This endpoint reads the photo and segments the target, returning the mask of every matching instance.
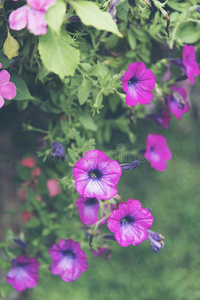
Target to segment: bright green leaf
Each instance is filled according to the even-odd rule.
[[[74,72],[77,67],[79,63],[80,57],[80,52],[69,44],[67,41],[67,34],[62,33],[61,35],[58,35],[49,28],[47,34],[40,36],[39,43],[39,49],[40,55],[44,65],[49,71],[53,72],[58,75],[62,80],[67,76],[73,76]]]
[[[22,78],[16,76],[12,76],[11,78],[11,82],[12,82],[16,85],[17,93],[14,99],[15,100],[29,100],[33,99],[33,98],[30,93],[25,83]]]
[[[8,34],[6,39],[3,45],[3,50],[4,54],[8,57],[9,60],[18,55],[19,45],[17,41],[10,35],[9,31],[8,30]]]
[[[71,1],[70,3],[74,9],[75,9],[77,14],[83,23],[88,26],[92,26],[100,30],[103,30],[111,32],[119,36],[120,37],[122,37],[122,35],[119,31],[117,25],[110,14],[101,10],[100,9],[96,4],[90,1],[79,1],[73,2]]]
[[[65,13],[66,9],[66,5],[63,0],[57,0],[56,3],[56,4],[49,8],[48,12],[46,13],[45,18],[47,22],[49,27],[51,27],[51,29],[55,31],[59,31],[61,27]]]
[[[96,131],[97,130],[97,126],[94,122],[92,118],[87,114],[82,114],[79,118],[80,121],[84,127],[84,128],[92,131]]]
[[[92,84],[91,81],[88,80],[84,78],[81,84],[78,89],[78,98],[80,105],[83,105],[86,101],[88,98],[92,88]]]

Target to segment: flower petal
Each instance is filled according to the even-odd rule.
[[[27,27],[29,31],[35,35],[42,35],[46,34],[47,30],[47,23],[45,20],[45,12],[38,10],[32,9],[30,8],[28,12],[28,22]]]
[[[28,10],[29,10],[28,6],[22,6],[22,7],[12,12],[11,13],[8,20],[9,20],[9,27],[14,30],[20,30],[26,27],[27,25],[28,19],[27,21],[28,14]]]

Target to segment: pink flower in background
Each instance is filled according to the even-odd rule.
[[[47,187],[49,194],[50,197],[53,197],[61,193],[60,185],[59,184],[57,179],[48,179],[47,182]]]
[[[123,77],[122,81],[123,85],[123,89],[126,93],[126,103],[129,107],[131,105],[136,106],[138,102],[139,103],[143,105],[150,103],[153,97],[153,93],[151,91],[155,86],[156,81],[155,76],[151,70],[146,69],[145,63],[141,62],[137,62],[135,63],[131,63],[128,67],[128,71],[126,71]]]
[[[94,225],[98,220],[99,222],[98,215],[100,208],[100,206],[98,200],[95,198],[79,197],[76,202],[76,207],[78,207],[78,210],[81,222],[83,223],[81,224],[87,224],[90,226]],[[106,219],[105,219],[98,225],[103,225],[106,221]],[[107,210],[107,204],[103,207]],[[111,208],[112,207],[115,205],[111,204]],[[103,214],[102,218],[106,215],[104,214]]]
[[[30,168],[32,168],[36,166],[37,162],[35,157],[31,156],[30,157],[26,157],[26,158],[20,160],[19,163],[23,166]]]
[[[47,30],[47,23],[45,20],[45,15],[49,8],[51,6],[55,4],[56,0],[27,0],[28,6],[23,6],[20,8],[12,12],[9,17],[9,25],[11,29],[16,30],[20,30],[26,27],[27,25],[28,30],[35,35],[42,35],[46,34]]]
[[[38,272],[39,266],[39,262],[34,258],[30,258],[23,256],[19,256],[11,262],[13,266],[12,269],[7,275],[6,278],[6,282],[10,284],[14,287],[14,289],[20,292],[23,291],[27,288],[34,288],[37,284],[39,280]]]
[[[167,103],[171,112],[177,119],[181,119],[183,114],[187,113],[188,112],[190,108],[186,98],[187,97],[185,89],[177,86],[171,86],[171,91],[170,95],[168,95],[167,99]]]
[[[146,159],[150,161],[151,167],[152,167],[159,171],[163,171],[165,170],[167,166],[166,161],[171,160],[172,156],[171,152],[167,144],[166,138],[161,135],[157,135],[149,134],[147,137],[147,146],[145,156]]]
[[[88,266],[87,258],[83,250],[80,249],[80,243],[76,242],[71,239],[66,240],[62,238],[59,242],[59,244],[55,244],[49,249],[49,253],[53,261],[50,270],[54,275],[61,276],[62,280],[65,281],[73,281],[79,278],[81,274],[81,273],[87,270]]]
[[[153,114],[147,115],[148,118],[153,120],[157,123],[162,127],[165,129],[168,129],[170,120],[171,120],[171,117],[169,112],[168,109],[166,109],[161,112]]]
[[[86,197],[93,198],[95,197],[101,200],[110,199],[117,194],[118,190],[117,190],[116,186],[120,178],[122,171],[120,165],[117,161],[112,160],[105,154],[101,151],[97,150],[91,150],[86,152],[85,156],[78,161],[73,168],[73,173],[75,181],[75,187],[77,191],[81,196]]]
[[[6,70],[2,70],[1,72],[0,70],[0,108],[4,105],[5,101],[4,99],[10,100],[14,98],[16,95],[16,87],[14,83],[10,82],[10,75]],[[0,67],[1,69],[2,65],[0,62]]]
[[[195,77],[193,76],[199,76],[200,74],[200,70],[197,62],[196,61],[195,50],[194,46],[190,45],[185,45],[183,49],[183,64],[185,68],[184,72],[187,76],[190,81],[191,84],[193,85],[195,81]]]
[[[108,249],[109,248],[99,247],[98,246],[97,250],[92,250],[94,258],[95,257],[100,256],[105,253]]]
[[[153,217],[148,209],[142,208],[142,205],[140,201],[132,199],[130,199],[125,203],[119,204],[119,208],[114,210],[109,217],[107,223],[108,227],[112,233],[114,231],[114,236],[116,240],[122,247],[126,247],[131,244],[135,246],[141,243],[148,238],[148,229],[151,228],[153,221]]]

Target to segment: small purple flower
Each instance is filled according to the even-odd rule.
[[[22,241],[21,239],[15,238],[14,237],[13,242],[14,242],[20,247],[23,249],[26,249],[27,248],[27,244]]]
[[[92,250],[94,258],[95,257],[100,256],[106,252],[107,250],[107,248],[105,247],[98,247],[97,250]]]
[[[117,13],[116,8],[116,6],[120,0],[111,0],[110,3],[109,8],[109,12],[112,16],[114,20],[115,18]]]
[[[150,161],[152,167],[159,171],[163,171],[165,170],[167,166],[166,161],[170,160],[172,157],[171,151],[167,145],[167,142],[165,137],[161,135],[158,135],[148,134],[147,139],[147,146],[145,154],[145,158]]]
[[[165,129],[168,129],[170,120],[171,118],[170,114],[168,110],[169,109],[166,109],[161,112],[153,114],[147,115],[148,118],[152,119],[159,124],[159,125]]]
[[[153,217],[147,209],[143,208],[141,202],[133,199],[129,199],[127,203],[123,203],[119,204],[119,208],[114,210],[111,214],[108,219],[107,225],[111,232],[114,232],[114,236],[117,241],[122,247],[126,247],[131,244],[135,246],[141,243],[148,238],[148,229],[151,228],[153,221]]]
[[[68,282],[74,281],[80,277],[81,273],[87,270],[88,266],[87,258],[83,250],[80,249],[80,243],[76,242],[71,239],[66,240],[62,238],[59,242],[59,244],[55,244],[49,249],[49,253],[53,261],[50,270],[54,275],[61,276],[62,280]]]
[[[148,230],[148,238],[150,242],[152,250],[157,253],[158,253],[160,249],[164,247],[164,243],[163,241],[164,237],[160,234],[151,230]]]
[[[65,157],[64,149],[62,145],[63,144],[59,144],[61,143],[55,141],[54,143],[53,141],[51,155],[63,158]]]
[[[106,199],[110,199],[117,194],[118,190],[117,190],[116,186],[120,178],[122,171],[120,165],[117,161],[112,160],[105,154],[101,151],[97,150],[91,150],[86,152],[85,156],[78,161],[73,168],[73,173],[75,181],[75,187],[77,191],[81,196],[86,197],[93,198],[95,197],[101,200]]]
[[[150,103],[153,97],[153,93],[151,91],[155,86],[156,81],[155,76],[151,70],[147,69],[146,68],[145,63],[141,62],[137,62],[135,63],[131,63],[128,67],[128,71],[126,71],[122,79],[123,87],[123,89],[126,93],[126,103],[129,107],[131,105],[136,106],[138,102],[139,103],[143,105]]]
[[[79,197],[76,202],[76,207],[78,207],[78,210],[82,224],[87,224],[90,226],[94,225],[98,220],[99,222],[98,215],[100,208],[100,206],[98,200],[95,198]],[[103,225],[106,221],[106,219],[105,219],[98,225]],[[108,209],[107,204],[106,203],[104,207],[106,211]],[[105,214],[103,214],[102,218],[105,217]],[[115,205],[111,204],[112,207]]]
[[[5,101],[5,99],[9,100],[13,99],[16,95],[16,87],[14,83],[10,82],[10,75],[6,70],[2,70],[1,72],[0,70],[0,108],[4,105]],[[0,62],[0,69],[1,67],[2,66]]]
[[[120,165],[122,170],[123,171],[127,171],[137,168],[140,163],[137,159],[136,161],[132,161],[131,163],[122,164]]]
[[[177,86],[171,86],[171,92],[168,96],[167,99],[167,103],[169,108],[171,112],[177,119],[181,119],[182,118],[182,114],[184,114],[188,112],[190,108],[186,98],[187,97],[185,89]]]
[[[20,292],[25,290],[27,288],[34,288],[37,284],[39,280],[38,272],[39,266],[39,262],[34,258],[30,258],[23,256],[18,256],[17,258],[12,261],[13,269],[7,274],[6,278],[6,282],[12,285],[14,289]]]

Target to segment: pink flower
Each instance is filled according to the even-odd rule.
[[[153,221],[153,217],[148,209],[142,208],[142,205],[140,201],[132,199],[128,199],[127,203],[123,203],[119,204],[119,208],[114,210],[111,214],[108,219],[107,225],[111,232],[114,232],[114,236],[116,240],[122,247],[126,247],[131,244],[135,246],[142,243],[144,240],[148,239],[148,229],[151,228]]]
[[[153,114],[147,115],[148,118],[152,119],[161,126],[165,129],[168,129],[170,120],[171,118],[170,114],[168,110],[169,109],[166,109],[161,112]]]
[[[49,249],[49,253],[53,261],[50,270],[54,275],[61,276],[62,280],[67,282],[76,280],[80,277],[81,273],[87,270],[88,266],[87,258],[83,250],[80,249],[80,243],[76,242],[71,239],[66,240],[62,238],[59,242],[59,244],[55,244]]]
[[[117,190],[116,186],[120,178],[122,171],[120,166],[118,162],[113,160],[113,161],[105,154],[101,151],[97,150],[91,150],[86,153],[84,157],[77,161],[73,169],[73,173],[75,181],[75,187],[77,191],[81,196],[91,198],[95,197],[101,200],[106,199],[110,199],[117,194],[118,190]]]
[[[34,288],[37,284],[39,280],[38,273],[39,266],[39,262],[34,258],[30,258],[23,256],[18,256],[17,258],[12,261],[13,269],[7,274],[6,278],[6,282],[10,284],[14,287],[14,289],[20,292],[25,290],[27,288]]]
[[[97,250],[92,250],[94,258],[95,257],[100,256],[105,253],[108,249],[109,248],[99,247],[98,246]]]
[[[37,162],[35,157],[31,156],[30,157],[26,157],[26,158],[20,160],[19,163],[23,166],[30,168],[31,168],[35,167]]]
[[[168,95],[167,99],[167,103],[171,112],[177,119],[181,119],[182,118],[182,114],[184,114],[188,112],[190,108],[186,98],[187,97],[185,89],[177,86],[171,86],[171,91],[172,91],[170,95]]]
[[[28,30],[35,35],[42,35],[46,34],[47,30],[47,23],[45,20],[45,15],[48,10],[50,6],[54,5],[56,0],[27,0],[28,6],[23,6],[20,8],[12,12],[9,17],[9,25],[11,29],[16,30],[20,30],[26,27],[27,25]]]
[[[16,95],[16,85],[15,87],[14,83],[10,82],[10,75],[6,70],[2,70],[1,72],[0,70],[0,108],[4,105],[5,101],[4,99],[10,100],[14,98]],[[0,67],[1,69],[2,65],[0,62]]]
[[[61,193],[60,185],[59,184],[57,179],[48,179],[47,182],[47,187],[49,194],[50,197],[53,197]]]
[[[100,206],[98,200],[95,198],[79,197],[76,202],[76,207],[78,207],[78,210],[82,224],[87,224],[90,226],[94,225],[98,220],[99,222],[98,215],[100,208]],[[105,219],[98,225],[103,225],[106,221],[106,219]],[[106,203],[104,207],[106,211],[108,209],[107,204]],[[105,214],[103,214],[102,218],[105,217]],[[113,204],[111,204],[111,207],[113,207]]]
[[[183,64],[185,68],[184,72],[187,76],[190,81],[191,84],[193,85],[195,81],[194,75],[195,76],[199,76],[200,74],[200,70],[198,65],[196,61],[195,53],[195,49],[194,46],[190,45],[185,45],[183,49]]]
[[[151,70],[146,69],[145,63],[141,62],[137,62],[135,63],[131,63],[128,67],[128,71],[126,71],[124,75],[122,80],[123,84],[123,89],[126,93],[126,103],[128,106],[131,105],[136,106],[138,102],[139,103],[143,105],[150,103],[153,97],[153,93],[150,91],[155,87],[155,83],[156,81],[155,76]]]
[[[147,147],[145,155],[145,158],[150,161],[151,167],[152,167],[159,171],[163,171],[165,170],[167,166],[166,161],[170,160],[172,157],[171,151],[167,145],[167,143],[166,138],[161,135],[157,135],[149,134],[147,137]]]

